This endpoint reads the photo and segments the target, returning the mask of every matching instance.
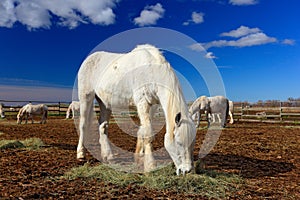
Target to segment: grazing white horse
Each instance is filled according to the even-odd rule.
[[[22,120],[25,115],[26,122],[25,122],[27,125],[28,118],[31,118],[33,124],[33,115],[41,115],[42,117],[40,124],[45,124],[47,119],[48,112],[48,108],[45,104],[41,104],[33,105],[30,103],[28,104],[27,104],[20,109],[18,114],[17,117],[17,123],[20,124],[22,123]]]
[[[72,113],[72,119],[74,119],[75,115],[79,116],[78,115],[80,111],[80,105],[79,101],[72,101],[67,110],[66,114],[66,118],[67,120],[70,116],[71,111]]]
[[[128,107],[129,102],[133,102],[137,108],[138,115],[140,119],[140,126],[137,135],[137,143],[135,155],[144,156],[144,171],[151,171],[155,166],[152,147],[153,136],[151,122],[152,118],[150,112],[152,105],[160,103],[164,111],[166,122],[166,133],[164,139],[164,145],[175,165],[177,174],[183,173],[184,174],[192,170],[193,166],[193,151],[196,132],[196,128],[189,115],[188,111],[179,82],[172,68],[158,49],[150,45],[139,45],[129,53],[121,54],[100,51],[92,54],[86,58],[82,64],[78,73],[78,91],[80,103],[80,120],[79,127],[80,135],[77,150],[77,159],[85,159],[84,136],[89,133],[91,125],[93,113],[93,101],[95,97],[99,104],[100,108],[100,115],[99,119],[100,131],[100,137],[108,131],[108,124],[112,110],[116,107]],[[111,155],[108,141],[104,141],[100,138],[101,142],[106,145],[101,145],[101,153],[108,159]],[[105,136],[103,140],[109,140]]]
[[[209,127],[211,122],[215,123],[215,115],[217,115],[218,116],[221,127],[225,127],[229,110],[229,103],[228,99],[222,96],[218,96],[210,97],[202,96],[198,98],[197,98],[190,107],[189,110],[190,115],[192,116],[197,113],[198,115],[197,123],[197,127],[201,126],[200,125],[200,120],[201,114],[205,113],[208,124],[208,128]]]
[[[5,118],[5,117],[4,107],[3,109],[4,105],[3,103],[0,103],[0,114],[1,118]]]

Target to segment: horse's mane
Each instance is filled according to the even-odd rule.
[[[148,44],[141,44],[143,45],[138,45],[130,52],[134,52],[137,51],[142,50],[146,51],[154,57],[156,61],[159,61],[161,63],[165,63],[167,62],[161,51],[156,47],[152,45]]]
[[[194,101],[190,107],[189,111],[190,109],[190,113],[192,111],[194,111],[195,107],[198,107],[199,106],[199,102],[203,100],[203,98],[206,98],[206,96],[201,96],[199,97]]]

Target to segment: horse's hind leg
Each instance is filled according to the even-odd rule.
[[[46,118],[44,114],[43,113],[42,118],[40,123],[42,124],[46,124]]]
[[[137,139],[136,154],[136,158],[140,156],[144,155],[144,171],[146,172],[151,170],[155,168],[155,164],[152,149],[153,134],[152,130],[151,121],[150,110],[150,106],[147,101],[143,100],[141,102],[137,103],[137,109],[140,120],[141,125],[137,133]]]
[[[98,121],[99,123],[99,132],[100,136],[99,138],[99,142],[101,146],[101,157],[103,161],[108,161],[113,159],[113,154],[111,149],[110,142],[108,136],[108,128],[109,120],[111,115],[111,111],[107,109],[101,100],[98,96],[96,96],[96,100],[98,101],[100,109],[100,116]]]
[[[46,108],[42,114],[42,117],[41,124],[46,124],[47,117],[48,115],[48,110],[47,112]]]
[[[89,134],[90,127],[92,122],[93,112],[93,106],[94,94],[90,93],[89,94],[83,93],[85,94],[81,94],[80,99],[80,113],[79,132],[79,139],[77,149],[77,159],[82,160],[86,159],[85,158],[86,150],[84,146],[84,140],[87,134]]]

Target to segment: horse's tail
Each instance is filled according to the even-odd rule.
[[[226,97],[226,113],[225,115],[224,128],[226,125],[229,114],[229,109],[230,111],[229,106],[229,101]]]
[[[47,119],[48,115],[48,109],[46,109],[45,112],[45,119]]]
[[[48,116],[48,107],[45,105],[44,104],[43,111],[44,109],[43,116],[43,121],[45,124]]]

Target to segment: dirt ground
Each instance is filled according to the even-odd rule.
[[[34,137],[40,138],[46,145],[38,150],[12,149],[0,149],[0,199],[112,199],[120,198],[145,199],[205,199],[199,194],[181,194],[171,190],[154,190],[130,184],[126,187],[121,187],[99,180],[78,178],[74,180],[58,179],[57,177],[61,176],[72,168],[84,164],[76,161],[76,149],[78,138],[73,120],[65,120],[61,118],[50,118],[46,124],[37,124],[17,125],[15,120],[11,119],[0,120],[0,140],[7,139],[14,139],[21,140]],[[300,126],[292,124],[271,124],[238,122],[224,129],[216,145],[210,153],[201,160],[202,167],[228,173],[239,174],[245,181],[240,189],[233,194],[228,194],[228,199],[300,199]],[[135,137],[125,137],[116,124],[112,124],[109,131],[111,140],[118,146],[134,152],[135,146]],[[201,128],[197,133],[197,139],[194,154],[197,161],[199,150],[207,130]],[[162,135],[155,140],[154,148],[158,148],[163,145]],[[97,163],[97,160],[89,155],[89,163]]]

